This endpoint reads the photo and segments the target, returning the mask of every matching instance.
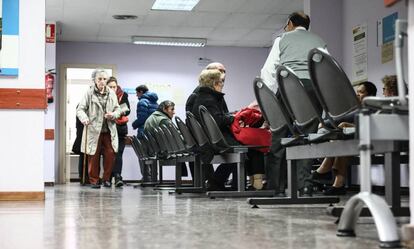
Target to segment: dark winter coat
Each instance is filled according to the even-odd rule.
[[[158,97],[156,93],[150,92],[148,91],[142,95],[139,99],[139,101],[137,104],[137,111],[136,109],[137,118],[132,124],[133,129],[138,129],[138,137],[142,136],[141,135],[144,131],[144,125],[146,120],[153,112],[157,110],[158,106],[157,101],[158,101]]]
[[[229,144],[234,145],[239,144],[234,138],[230,130],[230,127],[234,119],[234,115],[230,114],[228,110],[227,105],[224,99],[224,93],[218,92],[208,87],[199,87],[198,90],[197,96],[194,101],[191,111],[200,122],[199,107],[201,105],[205,106],[216,122],[223,134]]]

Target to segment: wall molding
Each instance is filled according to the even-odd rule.
[[[0,201],[44,201],[45,199],[45,192],[43,191],[39,192],[0,192]]]
[[[46,109],[47,107],[46,98],[46,94],[45,89],[34,89],[12,88],[0,88],[0,109]]]

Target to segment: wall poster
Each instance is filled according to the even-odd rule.
[[[356,84],[361,82],[367,80],[368,76],[367,75],[367,64],[368,66],[367,59],[367,24],[365,23],[353,27],[352,32],[353,49],[352,60],[352,84]]]
[[[1,25],[0,60],[0,76],[18,76],[18,68],[19,46],[19,0],[0,0]]]

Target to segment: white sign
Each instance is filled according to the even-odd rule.
[[[365,23],[360,25],[353,27],[352,31],[353,37],[352,35],[353,40],[352,75],[352,83],[356,83],[367,80],[368,76],[367,75],[367,24]]]

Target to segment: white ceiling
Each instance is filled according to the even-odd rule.
[[[46,21],[58,21],[59,30],[57,38],[61,41],[108,42],[130,43],[133,35],[148,36],[190,37],[207,39],[207,45],[214,46],[232,46],[265,47],[271,46],[274,35],[281,32],[288,15],[295,11],[303,10],[303,0],[201,0],[191,12],[177,11],[152,11],[151,8],[155,0],[46,0]],[[112,19],[112,16],[120,14],[137,15],[137,19],[124,21]]]

